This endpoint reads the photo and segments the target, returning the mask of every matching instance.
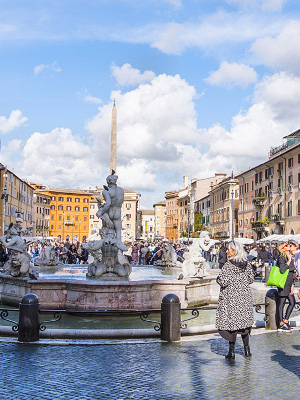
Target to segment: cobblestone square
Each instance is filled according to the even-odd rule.
[[[11,343],[0,343],[2,357],[1,370],[3,382],[0,389],[0,398],[11,400],[99,399],[112,400],[147,399],[151,400],[164,399],[184,399],[188,400],[203,399],[268,399],[281,397],[285,399],[298,398],[300,386],[300,331],[295,331],[291,334],[266,333],[252,336],[251,340],[252,360],[246,360],[243,356],[243,350],[240,338],[237,343],[235,363],[227,363],[223,357],[227,352],[227,343],[216,335],[212,335],[206,340],[187,339],[175,344],[161,343],[156,341],[116,342],[105,342],[101,345],[93,346],[71,345],[26,345]]]

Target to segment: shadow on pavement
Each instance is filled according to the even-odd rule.
[[[275,354],[271,357],[271,361],[277,362],[281,367],[291,372],[297,376],[299,379],[300,377],[300,354],[298,355],[294,355],[292,356],[285,353],[284,351],[280,350],[273,350],[272,353]],[[298,345],[293,345],[293,346],[296,350],[300,351],[300,346]]]

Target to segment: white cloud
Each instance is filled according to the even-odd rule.
[[[48,65],[42,64],[35,66],[34,69],[34,74],[37,75],[47,68],[48,68]]]
[[[133,86],[148,82],[149,82],[156,77],[155,73],[151,71],[145,71],[142,73],[137,69],[133,68],[130,64],[126,63],[121,67],[114,65],[111,68],[112,75],[117,81],[121,86]]]
[[[0,116],[0,132],[4,134],[6,134],[11,131],[25,124],[28,120],[29,119],[21,114],[23,113],[19,110],[13,110],[8,118],[4,116]]]
[[[204,81],[212,85],[217,86],[230,87],[234,86],[238,86],[244,88],[251,84],[255,83],[257,80],[257,74],[253,68],[247,65],[243,64],[233,63],[224,62],[221,63],[220,68],[216,71],[211,72],[208,78],[204,79]]]
[[[269,148],[280,144],[283,136],[299,128],[300,118],[297,106],[300,100],[300,79],[291,75],[282,73],[265,77],[255,88],[253,103],[248,110],[242,111],[233,117],[231,129],[227,130],[218,123],[207,129],[198,129],[194,103],[197,94],[194,87],[190,85],[178,75],[172,76],[163,74],[156,77],[149,84],[141,84],[136,89],[123,93],[121,91],[111,92],[111,98],[116,98],[118,117],[118,148],[117,171],[120,186],[145,193],[141,198],[143,207],[151,207],[154,202],[163,199],[166,190],[182,187],[182,176],[202,178],[214,175],[215,172],[239,172],[266,160]],[[20,142],[16,166],[22,174],[32,181],[41,182],[57,186],[84,187],[103,184],[108,173],[110,145],[110,137],[112,102],[100,106],[97,115],[86,123],[86,127],[90,134],[89,140],[85,143],[80,137],[73,134],[69,129],[57,128],[48,133],[35,133],[27,140],[23,150]]]
[[[228,3],[232,5],[235,5],[243,9],[247,9],[251,8],[255,9],[259,8],[265,11],[275,12],[280,11],[283,7],[287,0],[227,0],[227,4]]]
[[[94,96],[88,95],[87,94],[84,98],[85,101],[88,102],[96,104],[101,104],[102,102],[103,101],[99,98]]]
[[[34,74],[37,75],[46,70],[50,70],[56,72],[61,72],[62,70],[62,69],[55,60],[50,64],[41,64],[34,67]]]
[[[276,37],[269,36],[257,39],[253,44],[251,50],[261,63],[276,69],[284,69],[299,75],[300,71],[299,67],[300,63],[300,21],[290,21]]]
[[[222,11],[218,11],[217,13],[203,17],[196,23],[187,22],[180,24],[175,22],[169,23],[160,28],[160,32],[156,32],[156,39],[152,42],[152,46],[167,54],[181,54],[186,48],[193,47],[197,47],[210,52],[214,50],[224,51],[224,46],[228,47],[233,45],[247,42],[251,42],[262,36],[278,34],[282,28],[284,23],[282,19],[269,17],[267,23],[263,14],[238,12],[230,13]]]
[[[23,175],[27,176],[28,180],[35,182],[44,182],[50,185],[65,186],[74,187],[79,184],[84,185],[88,185],[88,178],[94,179],[96,175],[93,163],[93,156],[91,148],[83,143],[82,138],[75,136],[69,129],[57,128],[48,133],[44,133],[36,132],[32,134],[25,144],[21,154],[23,159],[19,167],[22,171]]]
[[[269,104],[275,114],[276,120],[284,121],[288,123],[289,121],[293,124],[299,122],[300,87],[300,78],[285,72],[281,72],[270,76],[266,76],[256,87],[256,90],[254,96],[254,101],[257,102],[263,101],[265,104]]]
[[[173,7],[178,8],[182,7],[182,0],[165,0],[165,1],[173,6]]]
[[[232,118],[232,123],[231,130],[227,131],[222,126],[216,125],[206,131],[207,137],[209,141],[209,149],[206,156],[213,160],[220,155],[228,158],[237,171],[254,165],[267,159],[267,155],[271,146],[279,145],[282,141],[282,137],[298,129],[300,124],[299,106],[300,100],[300,79],[285,73],[281,73],[267,77],[255,87],[254,100],[254,104],[247,110],[239,113]]]

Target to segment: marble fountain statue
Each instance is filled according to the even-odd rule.
[[[94,260],[89,266],[87,276],[99,278],[102,277],[116,277],[127,278],[130,274],[132,269],[128,261],[127,257],[123,256],[122,251],[127,251],[127,246],[122,243],[121,236],[122,230],[121,209],[124,199],[124,192],[122,188],[117,186],[117,181],[118,177],[112,169],[112,174],[107,177],[107,187],[105,184],[102,194],[105,201],[103,204],[101,199],[97,198],[98,204],[98,211],[96,215],[102,220],[102,228],[100,232],[101,240],[96,240],[83,245],[94,256]]]
[[[189,247],[189,251],[184,253],[184,261],[182,265],[182,277],[197,277],[202,278],[210,274],[210,270],[209,266],[207,262],[203,256],[203,252],[207,251],[217,242],[210,238],[208,231],[202,231],[199,238],[193,240],[193,244]]]
[[[18,235],[17,229],[11,223],[5,234],[0,238],[0,242],[6,247],[10,254],[9,260],[4,263],[3,268],[4,272],[9,275],[13,277],[18,277],[22,276],[24,277],[29,275],[30,265],[30,261],[31,257],[27,252],[27,247],[26,243],[24,239]]]

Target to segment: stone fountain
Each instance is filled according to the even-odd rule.
[[[156,278],[131,280],[130,276],[132,268],[127,259],[121,252],[128,250],[121,240],[122,223],[121,218],[121,209],[124,198],[124,190],[117,186],[117,176],[112,170],[112,174],[107,177],[107,184],[104,188],[103,194],[104,202],[98,198],[98,210],[97,215],[101,218],[103,227],[100,231],[101,239],[88,242],[86,248],[94,258],[93,262],[88,265],[86,277],[81,279],[69,278],[46,278],[40,277],[36,280],[32,279],[29,273],[30,263],[30,257],[26,252],[26,245],[24,240],[17,235],[17,231],[11,226],[5,237],[1,237],[1,242],[10,250],[11,256],[9,261],[5,267],[5,273],[0,275],[0,296],[2,303],[10,305],[18,305],[21,299],[28,293],[33,293],[38,296],[41,309],[93,310],[98,309],[159,309],[164,296],[170,293],[176,294],[179,298],[182,306],[206,304],[214,300],[218,289],[213,277],[201,278],[195,278],[195,268],[199,269],[195,256],[202,251],[200,245],[192,251],[184,266],[184,279],[168,279]],[[166,263],[175,264],[174,250],[170,247],[166,252]],[[55,263],[49,246],[49,253],[45,254],[45,260],[41,264]],[[203,246],[208,246],[204,239],[200,239]]]

